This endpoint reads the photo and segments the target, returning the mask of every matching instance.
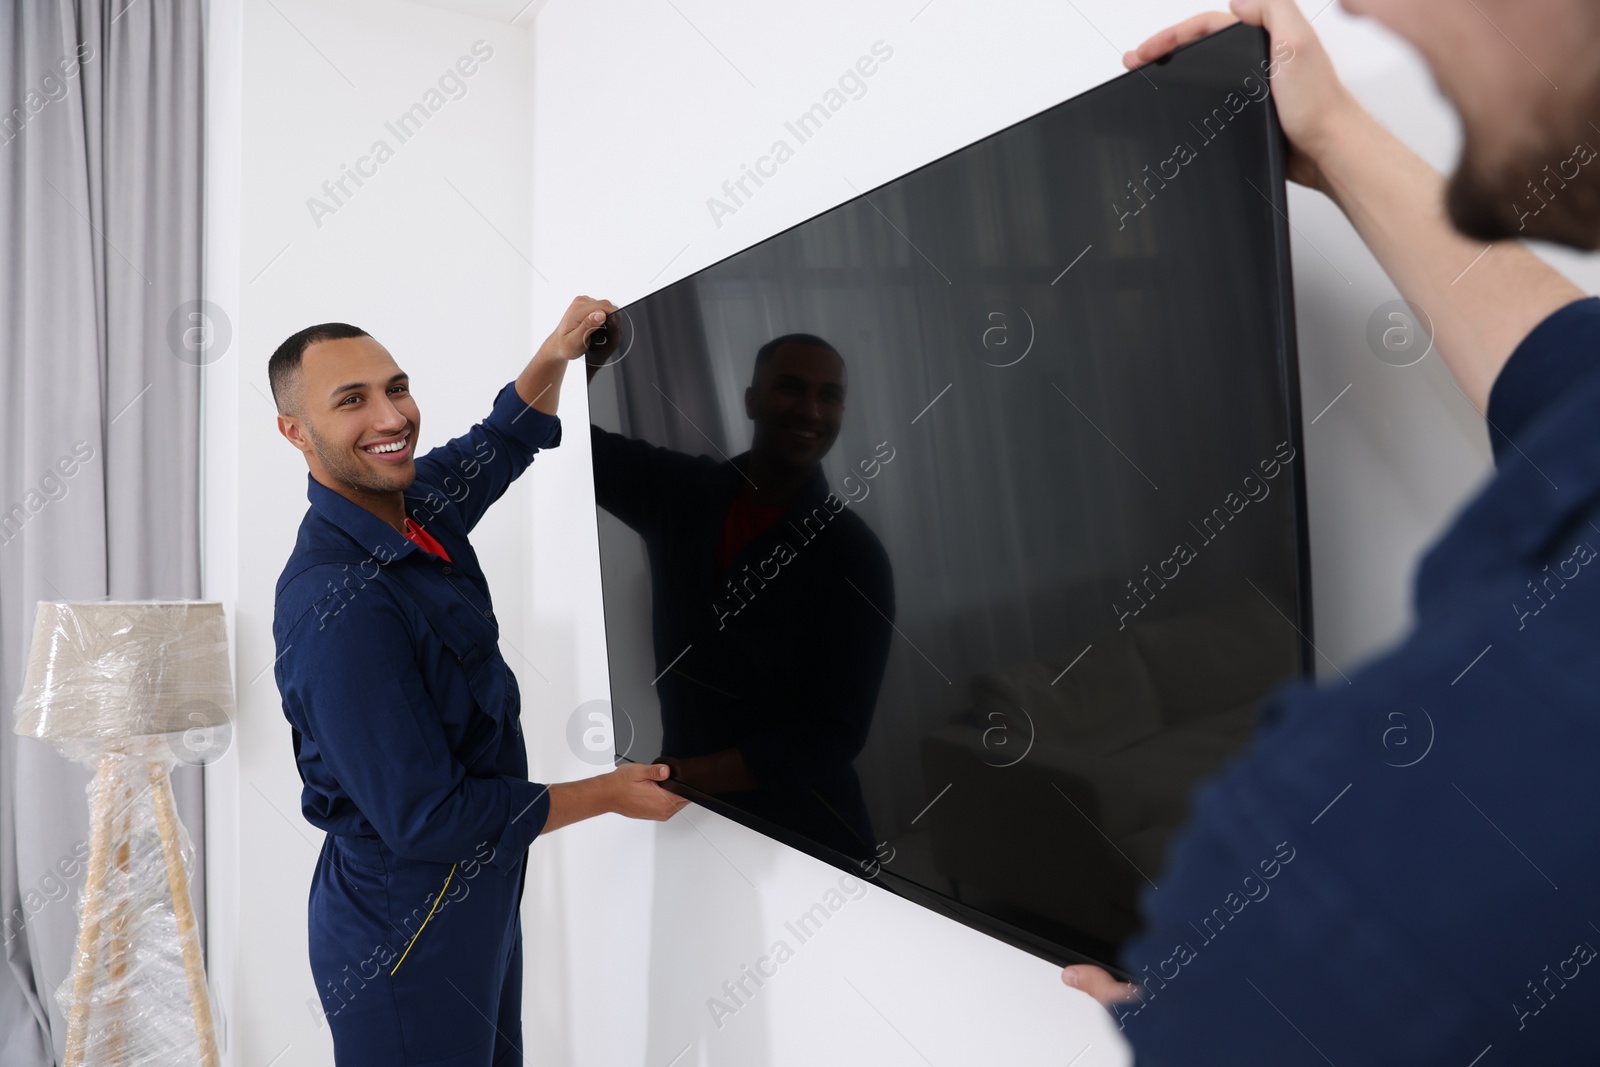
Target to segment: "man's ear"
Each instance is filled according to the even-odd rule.
[[[304,453],[310,454],[312,450],[311,444],[297,416],[279,414],[277,418],[277,425],[280,432],[291,444]]]
[[[744,403],[747,419],[755,420],[755,408],[754,403],[755,393],[754,386],[746,388],[744,395]]]

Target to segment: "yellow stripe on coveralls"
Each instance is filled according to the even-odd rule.
[[[441,890],[423,923],[409,943],[405,951],[390,973],[392,977],[408,955],[412,947],[436,911],[453,876],[456,866],[454,863]]]

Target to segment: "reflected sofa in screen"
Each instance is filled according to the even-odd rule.
[[[930,797],[949,785],[951,801],[930,811],[935,865],[967,903],[1028,911],[1113,947],[1138,930],[1137,892],[1160,875],[1168,842],[1184,821],[1194,788],[1247,746],[1261,698],[1297,670],[1299,636],[1264,599],[1255,597],[1171,618],[1131,623],[1126,630],[1101,637],[1063,674],[1084,646],[1045,660],[1021,663],[973,677],[971,709],[922,738],[924,784]],[[1032,721],[1032,747],[1019,733]]]

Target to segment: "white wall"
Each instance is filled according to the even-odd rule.
[[[495,22],[389,0],[214,0],[211,296],[234,318],[235,343],[208,378],[207,593],[234,604],[241,718],[231,759],[211,774],[212,973],[228,1011],[230,1063],[331,1063],[328,1040],[304,1002],[313,995],[304,949],[304,903],[318,836],[298,817],[296,776],[270,670],[271,588],[305,507],[303,463],[274,432],[264,373],[266,355],[292,329],[331,317],[374,331],[414,376],[426,446],[476,419],[577,292],[629,301],[866,189],[1120,73],[1119,51],[1196,8],[1192,3],[898,1],[870,5],[829,0],[771,10],[728,0],[556,0]],[[527,964],[524,1049],[530,1063],[645,1066],[859,1063],[1126,1063],[1126,1049],[1099,1007],[1060,986],[1055,968],[876,889],[850,904],[733,1018],[716,1027],[705,1003],[836,881],[836,871],[695,807],[663,827],[603,818],[535,842],[524,911]],[[1305,420],[1349,389],[1307,432],[1318,647],[1345,670],[1404,630],[1414,561],[1488,469],[1483,427],[1433,354],[1409,369],[1385,366],[1365,346],[1367,317],[1395,292],[1334,207],[1298,189],[1291,197]],[[590,772],[565,747],[567,715],[607,690],[582,385],[575,373],[562,401],[569,445],[543,456],[474,537],[499,600],[509,660],[521,680],[533,776],[556,781]],[[1388,124],[1442,169],[1453,161],[1456,129],[1411,53],[1333,8],[1317,20],[1349,82]],[[338,213],[315,228],[304,204],[478,38],[495,48],[494,59]],[[868,86],[739,211],[716,226],[704,204],[879,39],[895,50]],[[1574,276],[1592,289],[1600,272],[1589,266]]]

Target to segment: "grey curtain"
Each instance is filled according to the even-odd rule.
[[[53,994],[70,970],[87,846],[86,770],[40,742],[14,736],[9,711],[17,693],[36,600],[170,599],[200,596],[199,455],[201,364],[222,354],[207,346],[219,324],[197,317],[202,275],[202,14],[199,0],[11,1],[0,4],[0,707],[0,911],[5,965],[0,967],[0,1067],[33,1067],[60,1062],[67,1026]],[[180,814],[196,844],[196,871],[203,870],[201,770],[181,766],[173,778]],[[203,908],[204,888],[198,873],[191,889]]]

